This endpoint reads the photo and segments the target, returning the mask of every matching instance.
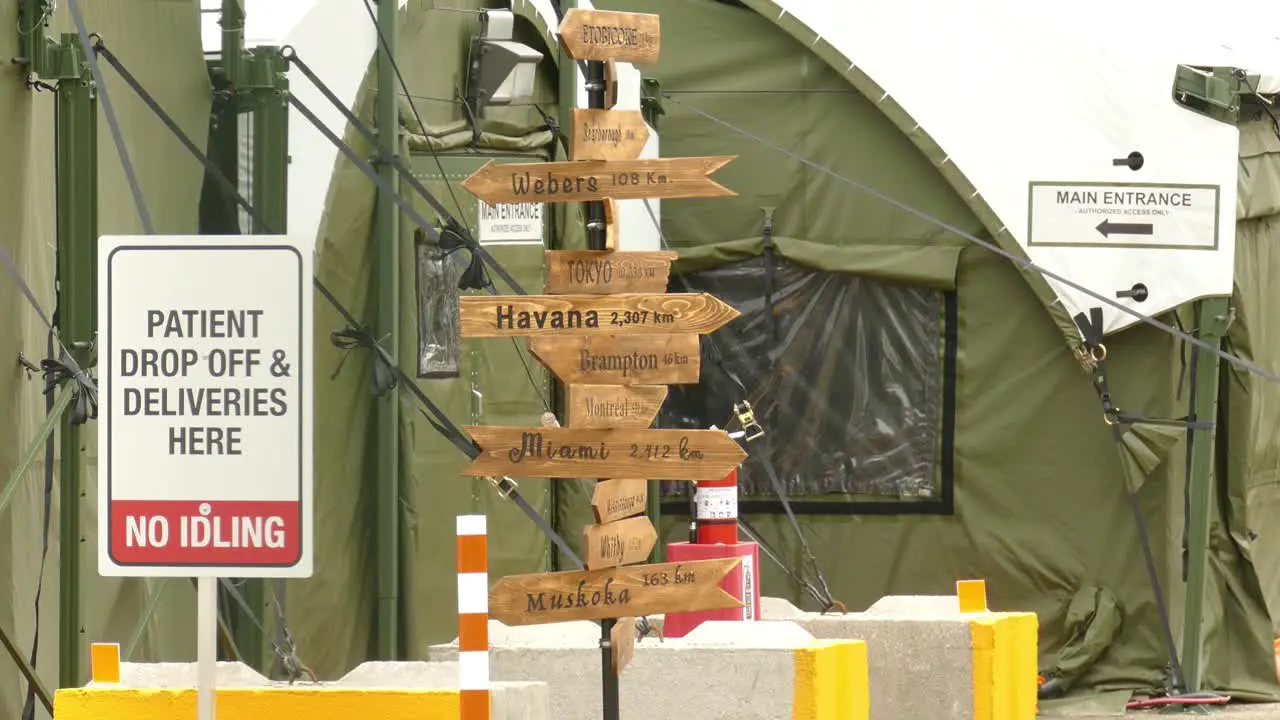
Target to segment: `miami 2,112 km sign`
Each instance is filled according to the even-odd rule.
[[[99,366],[100,370],[99,465],[99,572],[109,576],[308,577],[312,570],[312,249],[282,236],[145,236],[101,238],[99,249]]]

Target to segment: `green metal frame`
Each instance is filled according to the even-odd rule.
[[[1252,96],[1259,83],[1259,75],[1251,75],[1240,69],[1229,67],[1205,67],[1199,68],[1186,65],[1177,65],[1173,86],[1173,97],[1175,102],[1187,109],[1227,124],[1237,124],[1243,97]]]
[[[59,261],[58,310],[60,340],[81,368],[93,366],[96,329],[96,248],[98,232],[97,197],[97,111],[96,90],[78,36],[64,33],[57,41],[50,38],[46,26],[52,6],[49,0],[23,0],[19,7],[18,27],[21,58],[30,80],[56,81],[57,185],[56,189],[57,243]],[[81,620],[81,569],[84,540],[81,523],[85,494],[81,474],[84,457],[83,427],[72,423],[69,415],[63,413],[60,423],[59,494],[60,515],[59,686],[78,686],[83,682],[82,661],[84,631]]]
[[[400,660],[400,412],[398,392],[389,392],[376,400],[376,431],[375,458],[377,485],[376,520],[377,587],[376,642],[378,657],[385,660]],[[376,254],[377,311],[375,333],[379,343],[398,363],[400,346],[398,331],[400,318],[399,213],[391,196],[379,188],[377,192],[374,222],[374,239]],[[393,160],[399,151],[400,124],[394,64],[398,2],[378,2],[377,22],[381,37],[377,59],[376,123],[378,139],[378,152],[374,163],[386,187],[398,188],[399,179]]]
[[[59,251],[59,331],[61,341],[82,368],[92,367],[96,329],[98,208],[97,179],[97,101],[87,64],[77,62],[80,71],[77,77],[59,79],[57,97],[57,244]],[[84,650],[84,630],[81,620],[81,565],[85,541],[80,521],[85,499],[81,473],[85,461],[83,427],[72,423],[70,415],[64,413],[61,430],[60,485],[60,574],[61,600],[60,623],[60,687],[75,686],[82,680],[81,654]],[[69,34],[62,36],[62,52],[80,59],[79,37]]]
[[[287,96],[288,92],[287,64],[277,46],[260,46],[246,51],[244,44],[245,13],[242,0],[223,0],[221,8],[222,44],[219,57],[210,61],[210,73],[215,85],[231,95],[231,105],[236,111],[223,117],[220,138],[234,146],[238,143],[240,115],[251,112],[252,132],[252,164],[251,201],[260,219],[252,219],[252,226],[242,230],[256,234],[283,234],[287,232],[288,114]],[[245,579],[238,589],[245,602],[256,616],[252,617],[237,603],[231,603],[228,612],[233,641],[241,660],[264,674],[270,673],[271,643],[263,631],[272,632],[265,579]],[[237,152],[212,150],[211,156],[218,156],[220,168],[234,183],[238,177]]]
[[[1215,426],[1193,428],[1190,485],[1188,498],[1189,520],[1187,530],[1188,552],[1188,570],[1185,591],[1181,665],[1188,692],[1200,692],[1202,669],[1204,598],[1207,580],[1210,526],[1214,510],[1213,473],[1216,440]],[[1193,379],[1195,393],[1194,412],[1196,420],[1202,423],[1216,421],[1219,396],[1220,356],[1194,348],[1190,351],[1197,354],[1195,375]],[[1210,298],[1198,302],[1199,338],[1215,347],[1219,346],[1229,327],[1231,320],[1229,298]]]

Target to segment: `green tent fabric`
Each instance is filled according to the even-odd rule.
[[[678,268],[692,274],[759,254],[762,208],[773,207],[779,254],[791,239],[834,246],[808,260],[827,269],[859,272],[838,255],[889,247],[961,247],[955,281],[959,330],[955,440],[955,515],[946,517],[808,515],[802,519],[812,547],[833,549],[818,557],[836,596],[855,609],[887,593],[946,593],[956,578],[987,577],[994,607],[1035,610],[1041,617],[1042,659],[1048,664],[1066,641],[1063,629],[1070,602],[1081,588],[1096,584],[1114,592],[1124,617],[1111,649],[1084,672],[1077,687],[1088,689],[1161,687],[1167,658],[1125,493],[1136,488],[1178,631],[1181,623],[1181,537],[1185,431],[1158,425],[1132,425],[1117,448],[1089,381],[1063,342],[1062,318],[1046,319],[1040,290],[1010,263],[866,197],[825,175],[808,172],[793,160],[711,125],[683,106],[694,106],[983,238],[983,224],[955,193],[956,178],[944,178],[901,132],[901,119],[861,94],[867,90],[828,57],[823,43],[810,52],[800,29],[750,11],[766,4],[651,2],[603,3],[604,7],[680,15],[679,24],[664,23],[664,56],[651,73],[679,103],[666,103],[660,125],[663,156],[735,154],[740,157],[716,175],[737,193],[735,198],[664,203],[663,226],[669,240],[683,252]],[[1229,523],[1216,525],[1205,633],[1206,681],[1249,697],[1277,697],[1264,608],[1251,561],[1242,560]],[[1142,325],[1109,337],[1108,379],[1117,404],[1133,414],[1165,419],[1185,415],[1183,348],[1169,336]],[[1247,133],[1242,142],[1241,196],[1251,207],[1268,208],[1274,161],[1249,148],[1263,143]],[[754,514],[748,519],[797,566],[804,558],[785,518]],[[763,576],[764,592],[805,599],[768,565]],[[1256,426],[1239,424],[1225,432],[1231,438],[1257,436]],[[750,42],[698,43],[714,30],[718,37],[750,37]],[[683,535],[682,520],[667,518],[668,538]],[[880,273],[878,279],[923,284],[921,279]],[[1250,275],[1268,277],[1269,270],[1252,269]]]
[[[1122,443],[1121,460],[1125,467],[1125,475],[1131,491],[1138,490],[1148,475],[1154,471],[1166,458],[1171,448],[1186,436],[1186,429],[1172,426],[1147,424],[1143,423],[1132,426],[1125,430],[1121,439]]]
[[[857,610],[888,594],[949,594],[959,578],[985,577],[992,608],[1036,611],[1041,619],[1041,666],[1069,665],[1078,692],[1159,688],[1167,658],[1125,493],[1136,491],[1178,631],[1182,622],[1181,544],[1186,432],[1169,426],[1133,425],[1117,447],[1090,382],[1064,340],[1070,320],[1046,304],[1046,287],[1002,258],[707,121],[677,103],[667,103],[658,123],[663,157],[723,154],[739,156],[716,176],[736,197],[664,202],[661,230],[681,255],[675,270],[691,282],[762,259],[764,213],[773,212],[772,253],[818,277],[855,278],[876,292],[951,298],[934,331],[939,358],[953,340],[951,514],[804,513],[800,521],[837,598]],[[643,71],[683,102],[728,120],[979,237],[990,238],[991,220],[925,140],[904,135],[901,110],[866,95],[871,82],[798,37],[803,29],[761,15],[765,0],[609,0],[600,7],[662,14],[663,58]],[[344,325],[337,312],[316,299],[316,575],[275,584],[301,658],[323,678],[334,678],[374,655],[376,520],[372,420],[369,353],[334,348],[328,334]],[[1269,637],[1280,624],[1280,387],[1224,365],[1204,642],[1205,684],[1251,699],[1279,698]],[[408,131],[402,149],[420,180],[464,223],[476,224],[477,203],[459,182],[487,159],[564,159],[541,114],[557,115],[556,49],[537,24],[517,23],[517,39],[544,50],[533,104],[491,109],[475,139],[456,101],[475,16],[409,3],[401,13],[399,60],[421,123],[403,97],[400,116]],[[482,481],[461,475],[464,459],[401,394],[401,618],[408,658],[456,635],[453,517],[471,511],[490,515],[491,576],[554,569],[559,559],[530,522]],[[1280,337],[1274,317],[1280,261],[1280,142],[1262,119],[1242,123],[1235,313],[1226,350],[1280,373]],[[90,24],[195,139],[207,135],[209,93],[193,0],[145,6],[111,0],[89,6]],[[0,77],[0,155],[23,191],[0,196],[0,217],[13,218],[1,239],[48,310],[53,305],[52,120],[48,96],[29,93],[12,74]],[[94,494],[85,498],[86,639],[127,641],[147,617],[134,659],[192,660],[193,592],[186,581],[103,580],[92,571]],[[456,423],[536,425],[545,403],[556,402],[547,375],[517,343],[471,340],[458,344],[456,375],[417,381]],[[339,156],[317,242],[317,274],[360,321],[374,315],[373,183]],[[195,232],[202,171],[128,92],[107,73],[109,87],[159,232]],[[1184,347],[1165,333],[1141,324],[1108,338],[1108,379],[1118,406],[1139,416],[1174,419],[1186,413]],[[42,458],[37,458],[0,522],[0,576],[13,578],[0,597],[0,622],[29,647],[39,544]],[[421,330],[434,321],[418,270],[424,244],[402,218],[400,365],[415,375]],[[45,417],[39,387],[14,368],[0,376],[9,424],[0,429],[0,470],[16,466]],[[518,478],[523,494],[575,545],[590,515],[588,482]],[[104,122],[100,127],[100,220],[104,234],[140,231]],[[0,281],[0,355],[42,356],[45,330],[10,283]],[[54,533],[41,610],[41,674],[56,679],[57,537]],[[785,516],[753,510],[747,518],[793,568],[805,557]],[[513,245],[494,252],[530,292],[542,289],[542,247]],[[548,246],[582,247],[581,208],[570,205],[546,209]],[[762,567],[763,592],[813,607],[777,567]],[[16,674],[0,662],[0,716],[15,716],[23,695]],[[370,68],[357,98],[356,114],[371,121],[376,75]],[[668,541],[685,539],[687,519],[667,513],[659,531]],[[373,149],[350,127],[344,137],[363,158]],[[1081,636],[1082,598],[1093,598],[1094,617]],[[12,35],[0,34],[0,52],[17,53]],[[457,0],[451,6],[478,9],[479,0]],[[0,0],[10,18],[17,0]],[[1192,308],[1178,312],[1189,327]]]
[[[1123,614],[1113,593],[1105,588],[1086,586],[1077,593],[1070,602],[1064,623],[1066,642],[1053,660],[1042,673],[1048,680],[1041,689],[1041,697],[1048,695],[1056,696],[1068,692],[1073,684],[1109,649],[1122,623]]]
[[[0,194],[1,242],[12,256],[47,314],[54,309],[55,188],[53,94],[26,89],[17,68],[0,74],[0,150],[9,191]],[[89,641],[119,641],[133,660],[194,660],[194,589],[184,580],[101,578],[96,573],[96,437],[92,423],[87,426],[81,528],[86,541],[81,547],[82,646],[81,663],[86,679]],[[208,73],[200,46],[199,3],[193,0],[140,4],[121,0],[80,3],[90,32],[95,32],[200,146],[207,134],[210,100]],[[157,233],[191,234],[197,231],[197,210],[204,170],[109,68],[104,65],[105,82]],[[28,377],[12,360],[21,352],[36,362],[45,356],[46,329],[6,273],[0,282],[0,353],[6,361],[0,384],[5,421],[0,427],[0,480],[4,483],[32,443],[45,415],[39,376]],[[29,652],[33,636],[35,590],[39,576],[45,464],[42,447],[0,517],[0,626],[15,636],[23,652]],[[98,109],[98,221],[101,234],[140,234],[141,226],[109,130]],[[58,686],[59,508],[56,485],[41,601],[39,673],[47,686]],[[0,654],[0,717],[18,718],[25,698],[25,686],[8,656]],[[14,25],[18,0],[0,0],[0,18],[8,19],[8,31],[0,33],[0,57],[19,56]],[[52,37],[75,30],[68,13],[60,7],[49,27]],[[137,635],[138,625],[150,604],[150,623]]]

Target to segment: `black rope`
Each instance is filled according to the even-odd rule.
[[[664,93],[663,97],[684,107],[702,117],[784,155],[815,171],[819,172],[931,225],[947,231],[984,248],[1010,261],[1021,269],[1055,280],[1144,323],[1211,353],[1240,368],[1270,381],[1280,383],[1280,375],[1244,359],[1226,352],[1200,339],[1122,304],[1106,296],[1003,249],[993,242],[978,237],[927,213],[886,195],[865,184],[848,177],[723,119],[681,101]]]
[[[1152,547],[1150,536],[1142,510],[1137,489],[1126,480],[1125,494],[1136,526],[1145,567],[1158,611],[1163,638],[1166,644],[1173,687],[1176,692],[1185,693],[1187,689],[1172,628],[1170,617]],[[1073,319],[1084,340],[1086,351],[1092,361],[1093,383],[1103,407],[1104,418],[1114,417],[1117,412],[1109,388],[1106,373],[1107,352],[1104,344],[1102,308],[1094,307],[1089,309],[1089,314],[1079,313]],[[1108,420],[1107,424],[1120,454],[1124,455],[1123,431],[1120,423]]]
[[[72,16],[81,45],[85,60],[89,66],[98,96],[113,142],[119,150],[126,147],[109,95],[93,46],[92,37],[97,37],[89,34],[77,0],[69,0],[68,9]],[[155,234],[150,215],[145,203],[140,185],[128,153],[121,150],[118,154],[144,233],[148,235]]]
[[[375,30],[381,50],[387,56],[393,71],[417,123],[426,138],[427,126],[420,115],[393,53],[389,49],[386,39],[369,0],[364,0],[365,11]],[[509,340],[535,393],[547,411],[551,411],[550,402],[539,387],[525,353],[521,349],[515,337]],[[427,149],[434,161],[447,190],[460,216],[465,212],[445,171],[438,152],[427,137]],[[472,287],[483,288],[485,281],[482,264],[473,262],[458,283],[460,288]],[[461,234],[462,226],[454,218],[450,218],[448,224],[457,236],[456,242],[469,249],[474,243],[469,242],[470,235]],[[441,232],[441,243],[450,233],[446,230]],[[442,250],[450,251],[441,244]]]
[[[480,455],[479,447],[460,429],[447,416],[398,365],[372,335],[318,278],[313,278],[314,287],[342,317],[347,326],[330,337],[337,347],[346,349],[361,347],[373,351],[375,358],[374,387],[397,387],[408,390],[420,404],[419,411],[428,422],[466,456],[473,459]],[[256,222],[271,234],[272,226],[239,191],[216,164],[192,142],[154,99],[99,41],[97,49],[117,70],[148,107],[180,141],[183,146],[202,164],[222,190]],[[564,539],[519,493],[514,482],[507,477],[493,480],[495,488],[519,507],[578,568],[585,565]],[[290,101],[314,125],[351,159],[359,160],[351,149],[335,137],[307,107],[291,96]],[[405,201],[398,193],[390,192],[390,196],[404,209]],[[382,179],[370,169],[365,173],[376,181]],[[432,232],[422,221],[420,215],[416,219],[426,232]]]
[[[437,243],[441,242],[440,234],[393,188],[366,162],[356,154],[291,94],[287,100],[298,110],[385,193]],[[297,55],[294,48],[285,45],[280,54],[304,75],[347,120],[359,132],[372,143],[377,143],[377,135],[340,100]],[[514,277],[479,244],[465,226],[455,220],[453,226],[469,251],[478,256],[485,266],[497,274],[517,295],[527,294]],[[380,158],[396,167],[403,179],[443,219],[453,219],[453,215],[428,191],[399,157],[393,154],[390,158]],[[491,292],[496,293],[490,284]]]
[[[381,52],[386,54],[394,74],[418,125],[425,137],[427,132],[427,126],[419,113],[413,96],[409,90],[400,69],[394,53],[388,48],[388,43],[369,0],[364,0],[363,4],[377,37]],[[452,185],[448,180],[438,153],[428,138],[426,145],[445,183],[455,207],[461,216],[465,212],[455,193]]]

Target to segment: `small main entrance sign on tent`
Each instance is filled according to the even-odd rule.
[[[153,576],[309,577],[312,570],[311,498],[312,494],[312,252],[281,237],[143,237],[102,237],[99,258],[99,310],[102,413],[99,419],[99,570],[102,575]]]
[[[1083,183],[1031,182],[1028,246],[1118,247],[1216,250],[1218,246],[1218,221],[1220,188],[1214,185]]]

